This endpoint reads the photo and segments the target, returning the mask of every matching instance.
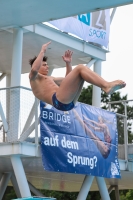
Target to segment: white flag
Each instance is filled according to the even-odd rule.
[[[59,30],[73,34],[76,36],[77,36],[87,42],[92,42],[96,44],[99,44],[107,48],[109,41],[110,20],[110,11],[109,9],[107,10],[103,10],[91,13],[84,14],[66,18],[61,19],[48,22],[59,29]]]

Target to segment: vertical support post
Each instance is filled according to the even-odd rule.
[[[21,74],[22,57],[22,53],[23,37],[23,29],[21,28],[17,28],[13,30],[13,49],[12,62],[11,77],[11,87],[20,86]]]
[[[8,88],[6,91],[6,119],[9,126],[9,120],[10,106],[10,91]],[[11,74],[6,74],[6,87],[10,87],[11,85]],[[8,134],[6,140],[8,140],[10,138]],[[9,133],[10,135],[10,132]]]
[[[110,200],[109,194],[106,186],[105,181],[103,177],[96,177],[96,178],[100,192],[102,198],[103,200],[107,199],[105,200]],[[93,106],[100,107],[101,101],[101,89],[96,86],[93,86],[93,90],[92,103]],[[101,64],[102,64],[100,60],[99,60],[95,62],[94,65],[94,70],[97,74],[101,76]]]
[[[96,177],[96,179],[99,189],[102,200],[110,200],[109,194],[106,186],[104,178],[100,177]]]
[[[128,145],[128,138],[127,125],[127,102],[124,102],[124,107],[126,120],[125,126],[126,132],[126,141]]]
[[[10,87],[11,85],[11,74],[6,74],[6,87]]]
[[[4,199],[3,198],[3,196],[5,192],[7,186],[10,178],[11,177],[11,173],[4,173],[1,179],[0,184],[0,200]]]
[[[116,200],[120,200],[119,189],[117,184],[115,187],[115,194]]]
[[[124,102],[124,107],[126,120],[125,126],[126,132],[126,140],[128,146],[128,138],[127,125],[127,102]]]
[[[14,170],[14,174],[15,174],[19,189],[21,196],[22,197],[30,197],[31,195],[28,183],[26,177],[22,163],[21,158],[20,160],[20,156],[16,155],[12,155],[11,158],[11,162]]]
[[[92,102],[92,105],[98,107],[100,107],[101,99],[101,89],[99,87],[95,86],[93,86]],[[95,62],[94,65],[94,72],[95,72],[99,75],[101,75],[101,61],[99,60]]]
[[[9,101],[10,103],[10,91],[8,88],[6,91],[6,115],[7,123],[9,123],[9,115],[10,105]],[[6,77],[6,87],[10,87],[11,85],[11,74],[7,74]]]
[[[12,184],[14,188],[16,194],[18,198],[21,198],[21,196],[18,186],[15,175],[13,174],[12,173],[11,180]]]
[[[126,170],[128,170],[128,136],[127,123],[127,102],[124,102],[124,110],[125,114],[124,123],[124,140],[125,154],[126,166]]]
[[[94,178],[93,176],[86,176],[83,182],[82,186],[78,195],[77,200],[82,200],[80,199],[85,200],[86,199],[91,186]]]
[[[127,134],[128,136],[127,125],[127,117],[125,117],[124,120],[124,141],[125,145],[124,143],[125,151],[125,155],[126,165],[126,169],[128,169],[128,138]]]
[[[20,86],[21,74],[22,56],[22,52],[23,34],[23,30],[20,28],[13,30],[13,50],[12,61],[11,78],[11,87]],[[11,143],[11,141],[15,141],[18,139],[19,121],[20,102],[20,88],[16,89],[11,89],[10,94],[10,123],[9,121],[10,136],[11,136],[9,140]]]

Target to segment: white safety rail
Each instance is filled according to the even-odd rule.
[[[25,141],[34,143],[38,144],[38,134],[39,114],[39,100],[35,98],[31,90],[31,89],[20,86],[19,87],[15,87],[3,88],[0,89],[0,142],[21,142]]]
[[[38,139],[40,135],[38,134],[40,134],[38,130],[39,120],[39,100],[35,98],[35,97],[32,92],[31,89],[25,87],[19,86],[18,87],[0,88],[0,142],[15,142],[19,141],[21,142],[26,141],[38,144],[39,140]],[[125,100],[121,101],[117,101],[109,102],[109,109],[111,112],[111,105],[114,104],[118,104],[122,103],[124,105],[124,109],[123,114],[121,114],[117,113],[117,117],[118,137],[118,142],[119,146],[125,146],[125,160],[127,160],[127,150],[128,140],[127,119],[127,103],[132,102],[133,104],[133,100]],[[16,121],[18,124],[18,129],[14,128],[15,125],[16,127]],[[133,120],[129,122],[133,124]],[[12,129],[13,135],[11,132]],[[13,99],[12,97],[13,94]]]
[[[130,114],[128,110],[128,106],[129,104],[132,108],[133,106],[133,100],[119,100],[121,101],[117,101],[109,102],[109,110],[112,111],[112,107],[111,106],[113,105],[118,106],[116,105],[122,104],[123,106],[123,114],[116,113],[117,117],[117,121],[118,137],[118,144],[119,150],[118,148],[119,155],[119,159],[124,159],[126,163],[127,168],[128,166],[128,162],[130,159],[130,154],[129,149],[130,147],[133,143],[133,141],[130,141],[129,143],[128,126],[128,121],[130,124],[131,130],[130,130],[132,135],[133,133],[133,116],[129,121],[128,117]],[[124,149],[124,153],[123,151]]]

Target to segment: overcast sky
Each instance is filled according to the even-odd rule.
[[[129,6],[124,6],[117,8],[116,12],[111,25],[110,30],[110,38],[109,47],[110,53],[107,54],[107,59],[104,63],[103,61],[102,70],[102,77],[110,81],[114,79],[120,79],[124,80],[127,84],[125,88],[121,90],[121,94],[128,94],[128,99],[133,99],[133,5],[127,5]]]
[[[117,8],[116,12],[113,19],[110,29],[110,33],[109,46],[110,53],[107,54],[107,58],[105,62],[103,62],[102,67],[102,77],[107,80],[110,81],[117,79],[121,79],[125,81],[127,85],[124,89],[120,90],[122,95],[128,94],[128,99],[133,99],[133,5],[127,5],[129,6],[124,6]],[[23,86],[30,87],[29,82],[24,80],[23,77],[27,78],[28,81],[28,76],[26,75],[22,75],[21,85]],[[52,75],[55,76],[59,76],[59,71],[55,69]],[[61,72],[63,76],[64,74],[64,69],[60,69],[60,74]],[[85,86],[87,85],[86,83]]]

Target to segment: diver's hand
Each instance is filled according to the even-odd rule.
[[[66,51],[65,52],[63,56],[62,55],[63,60],[67,63],[71,63],[72,61],[72,56],[73,52],[69,50],[68,50]]]

